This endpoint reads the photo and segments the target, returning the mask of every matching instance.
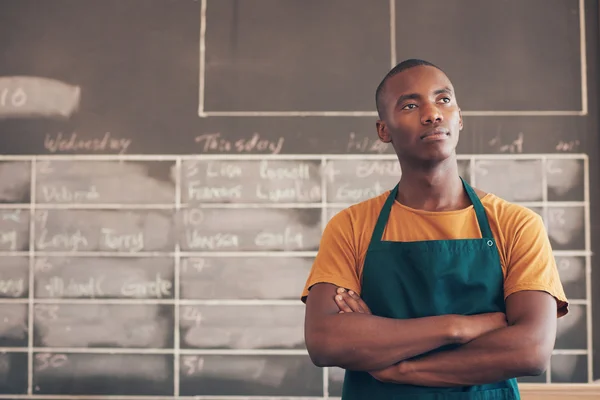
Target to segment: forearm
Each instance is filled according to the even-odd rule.
[[[531,334],[531,329],[525,326],[514,325],[491,332],[458,348],[428,355],[401,363],[395,371],[391,382],[433,387],[466,386],[492,383],[520,376],[538,375],[543,372],[551,353],[553,342],[541,341],[535,338],[540,336]]]
[[[307,347],[312,360],[318,367],[337,366],[345,369],[367,371],[388,367],[402,360],[408,359],[449,344],[457,343],[461,339],[454,320],[455,316],[448,315],[413,319],[392,319],[358,313],[348,313],[323,316],[306,328],[306,336]]]

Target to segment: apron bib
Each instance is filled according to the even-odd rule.
[[[398,190],[398,184],[390,193],[381,211],[373,233],[364,264],[361,296],[374,315],[390,318],[404,319],[451,314],[469,315],[493,312],[505,312],[502,271],[498,252],[483,205],[474,190],[461,178],[463,185],[474,207],[482,239],[431,240],[416,242],[394,242],[381,240]],[[520,400],[516,379],[485,385],[443,388],[393,384],[379,382],[366,372],[356,371],[345,371],[342,400],[468,400]]]

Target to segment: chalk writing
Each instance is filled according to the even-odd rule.
[[[257,235],[254,242],[256,246],[263,247],[283,246],[286,247],[295,245],[300,248],[304,247],[303,246],[303,234],[298,232],[294,233],[292,229],[287,226],[283,231],[278,233],[272,232],[262,232]]]
[[[141,251],[144,247],[144,236],[142,232],[131,234],[117,234],[114,230],[107,228],[101,228],[102,239],[105,244],[109,249],[116,250],[124,250],[134,252]]]
[[[254,133],[250,139],[241,139],[233,141],[222,138],[220,133],[208,133],[196,137],[194,142],[201,144],[202,152],[209,152],[213,151],[224,152],[236,152],[240,153],[265,152],[272,154],[280,154],[285,138],[281,137],[275,140],[262,139],[258,133]]]
[[[198,249],[212,249],[235,248],[239,246],[239,240],[237,235],[228,233],[217,233],[213,235],[206,235],[202,234],[202,231],[194,229],[188,229],[186,232],[186,241],[189,248]]]
[[[8,245],[8,249],[12,251],[18,250],[17,249],[17,232],[15,231],[8,231],[6,232],[0,232],[0,247],[5,248],[7,244]]]
[[[64,186],[58,187],[42,185],[41,189],[42,199],[47,202],[83,202],[96,200],[99,198],[99,194],[95,186],[91,185],[87,190],[71,190]]]
[[[2,219],[3,221],[7,221],[20,222],[21,212],[22,210],[18,209],[20,210],[4,211],[2,214]]]
[[[78,230],[72,234],[65,234],[61,233],[52,235],[48,233],[48,229],[41,229],[39,238],[36,243],[36,245],[39,250],[43,250],[48,248],[53,249],[64,249],[68,251],[77,251],[82,247],[86,248],[89,244],[88,239]]]
[[[567,141],[560,140],[556,147],[556,150],[559,151],[566,152],[579,150],[580,142],[579,140],[575,140]]]
[[[189,225],[196,226],[200,225],[203,221],[204,219],[204,215],[202,211],[203,210],[193,208],[192,209],[188,209],[184,210],[182,214],[183,216],[183,221],[184,225]]]
[[[296,180],[310,180],[309,164],[305,163],[301,163],[290,167],[270,167],[268,160],[264,160],[260,162],[259,169],[260,177],[264,179],[275,180],[287,179]]]
[[[523,146],[524,136],[522,132],[518,132],[517,139],[513,140],[508,143],[503,143],[501,137],[498,135],[489,141],[489,146],[496,148],[499,152],[504,153],[523,153]]]
[[[78,133],[74,132],[69,135],[61,132],[54,135],[46,134],[44,142],[45,149],[52,153],[63,152],[89,151],[93,152],[112,151],[122,154],[126,152],[132,142],[131,139],[114,137],[110,132],[106,132],[102,137],[98,138],[81,137]]]
[[[220,199],[239,199],[242,195],[242,185],[236,185],[232,187],[209,187],[199,181],[188,182],[188,196],[189,200],[197,200]]]
[[[157,298],[170,297],[171,295],[172,283],[169,281],[162,278],[160,273],[156,273],[154,281],[138,281],[124,282],[121,289],[121,292],[124,296],[138,298],[148,298],[153,297]]]
[[[104,279],[103,277],[93,278],[95,277],[89,277],[86,281],[82,282],[72,278],[66,278],[55,276],[50,278],[48,283],[43,287],[48,293],[50,297],[85,297],[94,298],[98,296],[104,296],[104,292],[102,286]]]
[[[293,187],[283,188],[264,188],[261,184],[257,184],[256,189],[256,195],[258,198],[275,202],[280,201],[298,201],[302,202],[309,201],[320,201],[321,197],[321,187],[317,185],[309,187],[303,187],[300,181],[293,181]]]
[[[207,162],[206,178],[219,178],[223,177],[228,178],[233,178],[242,176],[242,167],[235,164],[229,163],[219,163]]]
[[[18,108],[24,106],[27,101],[27,95],[22,88],[17,87],[13,89],[7,88],[0,89],[0,107],[5,107],[10,106]]]
[[[349,139],[347,147],[348,152],[358,151],[366,153],[377,153],[381,154],[385,152],[389,149],[389,144],[382,142],[376,137],[372,139],[368,137],[357,138],[355,133],[353,132],[349,134]]]
[[[182,270],[185,274],[186,272],[191,271],[199,273],[204,269],[206,263],[204,258],[195,258],[193,259],[185,259],[182,264]]]
[[[42,257],[44,258],[37,258],[34,262],[34,271],[37,272],[46,272],[50,271],[53,267],[48,261],[48,258]]]
[[[13,297],[17,298],[22,296],[25,292],[25,288],[24,279],[5,279],[0,281],[0,296],[9,297]]]
[[[59,319],[58,318],[59,305],[54,305],[36,304],[35,307],[35,317],[43,321],[50,321]]]
[[[356,177],[361,178],[365,178],[374,175],[383,176],[387,176],[400,177],[401,173],[399,162],[395,161],[358,161],[356,168]]]
[[[378,196],[386,190],[380,182],[376,181],[370,185],[366,187],[354,187],[350,184],[344,184],[337,188],[334,197],[334,201],[349,202],[354,202],[373,197]]]
[[[64,354],[37,353],[35,357],[35,367],[36,371],[40,371],[44,370],[48,368],[59,368],[63,366],[68,363],[68,357]]]
[[[202,371],[204,367],[204,358],[200,356],[182,356],[182,361],[184,369],[186,375],[193,375],[197,372]]]
[[[202,317],[201,313],[199,309],[194,307],[187,306],[182,308],[181,319],[183,321],[191,322],[196,326],[200,326],[202,321]]]

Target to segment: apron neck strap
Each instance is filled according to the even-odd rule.
[[[396,198],[398,190],[399,182],[390,193],[386,200],[385,204],[381,210],[375,227],[373,233],[370,244],[370,247],[377,243],[381,241],[383,237],[383,233],[387,223],[392,206]]]
[[[483,238],[491,238],[493,237],[485,210],[478,196],[470,185],[461,177],[460,178],[464,188],[472,204],[473,204],[480,230]],[[384,231],[394,202],[398,192],[398,183],[388,196],[384,205],[379,215],[371,240],[371,245],[382,240]]]
[[[474,207],[474,208],[479,226],[482,236],[482,238],[493,238],[488,219],[484,208],[478,196],[472,187],[461,177],[461,179],[464,188],[468,196]]]

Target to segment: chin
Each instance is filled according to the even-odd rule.
[[[437,163],[451,159],[455,158],[456,153],[455,151],[455,147],[451,147],[443,146],[445,147],[432,148],[428,151],[421,154],[419,158],[423,161],[428,162]]]

